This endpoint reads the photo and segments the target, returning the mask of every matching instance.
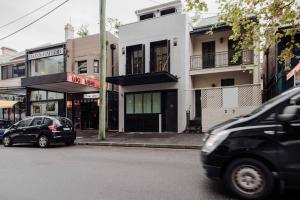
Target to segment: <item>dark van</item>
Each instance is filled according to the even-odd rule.
[[[300,88],[298,87],[287,91],[276,97],[268,101],[248,115],[235,118],[211,128],[206,135],[204,141],[204,145],[201,151],[201,157],[205,171],[208,177],[214,179],[222,179],[229,190],[242,199],[264,199],[271,195],[276,187],[281,189],[285,187],[300,188]]]

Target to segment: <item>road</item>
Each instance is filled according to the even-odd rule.
[[[0,166],[0,200],[7,200],[112,200],[221,200],[234,199],[224,189],[222,184],[211,181],[206,178],[202,169],[199,159],[199,151],[190,150],[151,149],[139,148],[101,147],[79,146],[66,147],[60,146],[44,149],[28,146],[4,148],[1,144],[0,149],[1,168]],[[285,196],[281,199],[292,199],[294,198]]]

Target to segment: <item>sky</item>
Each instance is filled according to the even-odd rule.
[[[90,33],[91,34],[99,32],[98,15],[99,17],[99,0],[70,0],[70,1],[46,17],[22,31],[4,40],[0,40],[0,47],[5,46],[21,51],[49,43],[53,44],[55,43],[64,42],[64,27],[66,23],[71,23],[75,29],[75,36],[78,29],[82,24],[87,25]],[[165,3],[171,0],[107,0],[107,17],[111,17],[118,18],[122,24],[126,24],[138,20],[134,12],[137,10],[152,6],[159,5],[155,2]],[[50,1],[51,0],[8,0],[10,1],[0,0],[1,5],[0,10],[0,27],[5,24],[17,18],[26,14]],[[65,0],[56,0],[37,12],[13,24],[0,29],[0,38],[5,36],[28,24],[52,9],[64,1]],[[207,0],[209,12],[209,14],[216,13],[218,7],[215,0]]]

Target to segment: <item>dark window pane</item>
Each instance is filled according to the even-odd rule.
[[[148,13],[150,14],[141,15],[140,18],[141,22],[143,20],[150,19],[154,17],[154,14],[152,13]]]
[[[43,118],[41,117],[37,117],[39,118],[34,118],[31,123],[31,126],[37,126],[42,125]]]
[[[78,61],[78,73],[81,74],[86,74],[87,72],[87,61],[86,60],[84,61]]]
[[[161,16],[174,13],[176,12],[176,9],[175,8],[172,8],[168,9],[161,11]]]
[[[8,67],[2,67],[2,78],[3,80],[8,78],[7,74],[8,72]]]

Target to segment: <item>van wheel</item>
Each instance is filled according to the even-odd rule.
[[[50,144],[50,142],[47,136],[43,135],[41,135],[38,140],[38,146],[41,148],[47,148]]]
[[[259,161],[254,159],[247,158],[243,159],[239,159],[233,162],[228,166],[224,176],[224,180],[226,184],[230,191],[231,191],[238,196],[243,199],[253,200],[254,199],[263,199],[267,197],[272,193],[274,185],[274,178],[270,170],[266,165]]]
[[[8,136],[4,136],[2,140],[4,146],[7,147],[11,146],[12,144],[11,138]]]

